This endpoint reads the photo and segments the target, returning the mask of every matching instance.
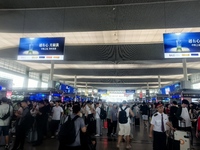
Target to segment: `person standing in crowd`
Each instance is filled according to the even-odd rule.
[[[200,114],[197,119],[196,132],[196,137],[199,138],[200,136]]]
[[[123,103],[122,108],[121,106],[118,110],[119,126],[119,131],[118,136],[119,134],[118,139],[117,148],[119,148],[121,140],[122,140],[122,136],[125,136],[126,138],[126,148],[129,149],[131,148],[130,141],[130,117],[128,116],[132,115],[130,116],[134,116],[134,114],[131,109],[127,107],[127,103],[128,102],[124,101],[123,101],[122,105]]]
[[[51,138],[55,138],[55,133],[58,129],[60,122],[61,116],[63,115],[63,111],[62,107],[59,106],[59,102],[57,100],[56,103],[55,108],[54,106],[52,110],[52,114],[51,129]]]
[[[8,104],[8,99],[4,97],[1,101],[3,103],[0,106],[0,136],[1,138],[2,133],[5,138],[5,149],[9,149],[9,126],[11,118],[13,114],[13,108],[12,106]]]
[[[101,135],[102,131],[102,125],[100,117],[101,110],[99,106],[99,104],[97,101],[96,106],[96,111],[95,115],[96,123],[96,135],[94,136],[99,137]]]
[[[148,113],[150,109],[149,108],[144,101],[143,104],[140,109],[141,112],[144,125],[144,127],[147,127],[148,121]]]
[[[116,137],[114,136],[116,136],[117,122],[117,112],[118,114],[117,104],[113,104],[113,107],[111,111],[111,130],[112,136]]]
[[[166,150],[167,146],[166,148],[166,125],[168,125],[171,129],[175,130],[174,129],[170,122],[169,123],[168,117],[165,113],[164,115],[164,108],[163,104],[160,103],[156,104],[156,106],[157,111],[152,117],[150,130],[149,137],[152,138],[153,136],[153,150]]]
[[[91,119],[93,116],[93,109],[90,103],[90,101],[87,101],[86,108],[87,124],[90,124],[91,120]]]
[[[46,137],[47,137],[48,127],[48,119],[51,112],[51,107],[48,99],[45,99],[44,102],[45,112],[45,116],[44,121],[45,119],[44,123],[45,121],[44,135]]]
[[[108,129],[107,136],[110,137],[112,132],[111,129],[112,129],[111,118],[112,113],[111,115],[112,107],[113,109],[111,102],[109,105],[108,103],[107,112],[107,121]]]
[[[17,122],[16,129],[16,136],[13,148],[11,149],[14,150],[23,150],[24,148],[24,144],[27,132],[28,132],[31,127],[33,123],[33,121],[34,121],[29,109],[28,105],[27,100],[23,100],[22,102],[21,100],[21,105],[23,109],[22,115],[21,113],[20,115],[17,111],[15,114],[18,118],[19,116],[19,121]]]
[[[178,127],[178,120],[176,116],[176,113],[178,109],[178,106],[176,101],[173,101],[172,105],[170,109],[170,119],[172,123],[173,127],[177,129]]]
[[[39,104],[39,110],[37,112],[36,119],[37,137],[38,135],[37,140],[34,144],[33,142],[33,146],[37,146],[41,144],[42,144],[44,136],[44,134],[46,127],[46,117],[45,119],[46,115],[46,109],[43,101],[40,101]]]
[[[59,150],[82,150],[81,145],[80,132],[86,133],[84,132],[86,132],[86,128],[83,118],[79,117],[74,121],[76,133],[76,138],[74,143],[70,145],[66,145],[65,143],[59,143]],[[73,113],[74,114],[70,115],[71,119],[75,118],[75,117],[80,115],[80,109],[81,111],[80,105],[74,105],[73,108]],[[66,120],[67,122],[68,117]]]
[[[188,107],[189,103],[188,100],[184,100],[186,99],[182,100],[181,108],[180,106],[177,111],[176,116],[179,121],[179,122],[183,122],[185,123],[185,127],[178,127],[178,130],[187,131],[191,133],[191,144],[193,144],[193,134],[191,126],[191,119],[189,114]]]

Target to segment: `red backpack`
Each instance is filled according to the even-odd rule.
[[[199,116],[197,121],[198,127],[198,131],[200,131],[200,116]]]

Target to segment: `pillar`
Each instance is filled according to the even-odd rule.
[[[184,81],[188,81],[188,76],[187,73],[188,75],[187,70],[187,64],[186,59],[182,59],[183,65],[183,71],[184,77]]]
[[[51,63],[50,76],[48,86],[49,88],[53,88],[53,83],[54,69],[54,61],[51,61]]]
[[[25,72],[24,83],[23,84],[23,88],[27,89],[28,87],[29,75],[29,71],[30,71],[28,67],[27,67]]]
[[[159,90],[161,87],[161,78],[159,74],[158,76],[158,84]]]
[[[40,88],[42,88],[42,73],[39,73],[39,78],[37,87]]]
[[[74,83],[74,88],[78,87],[77,86],[77,76],[75,74]]]

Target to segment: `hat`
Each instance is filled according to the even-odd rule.
[[[184,99],[182,100],[182,104],[190,105],[189,104],[188,100]]]
[[[156,108],[163,106],[163,104],[161,103],[156,103],[155,107],[156,105]]]
[[[127,104],[127,102],[125,100],[121,103],[123,104]]]

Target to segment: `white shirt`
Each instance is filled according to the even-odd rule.
[[[161,113],[158,112],[154,114],[151,121],[151,124],[155,126],[154,127],[153,130],[158,132],[162,132],[162,118]],[[163,113],[163,116],[164,128],[166,132],[166,125],[167,127],[166,123],[169,122],[168,117],[167,115]]]
[[[90,109],[88,105],[86,105],[86,111],[88,115],[91,114],[92,114]]]
[[[62,107],[58,106],[59,107],[54,106],[56,107],[53,107],[52,111],[53,113],[52,120],[60,120],[61,116],[61,114],[63,111]]]
[[[0,119],[0,126],[9,126],[10,121],[11,117],[13,114],[13,108],[14,107],[10,106],[10,117],[8,117],[8,118],[4,120]],[[7,114],[9,109],[9,105],[7,104],[2,103],[4,104],[0,105],[0,117],[2,117],[6,114]]]
[[[129,114],[130,110],[130,108],[128,108],[124,111],[126,111],[126,114],[128,118],[128,122],[126,123],[128,123],[132,122],[130,120]],[[122,106],[123,111],[127,106]],[[118,109],[118,115],[121,110],[121,108]]]
[[[97,107],[96,110],[95,118],[98,119],[100,118],[100,115],[101,111],[99,107]]]
[[[186,126],[187,127],[191,127],[191,121],[188,110],[187,108],[182,108],[182,110],[181,117],[185,120]]]

